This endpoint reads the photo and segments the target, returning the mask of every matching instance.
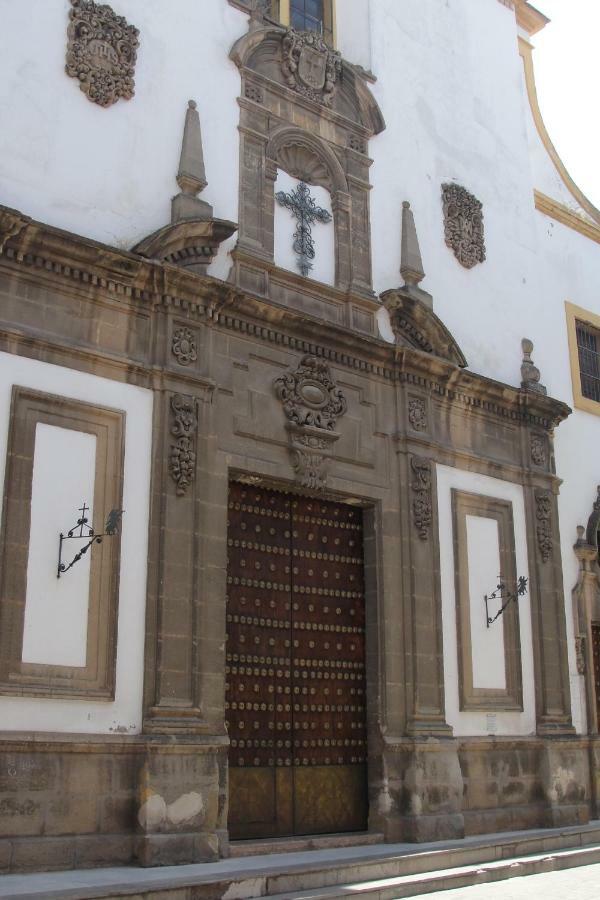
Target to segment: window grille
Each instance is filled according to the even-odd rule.
[[[600,332],[589,325],[578,320],[576,324],[576,330],[581,386],[581,390],[584,397],[600,402]]]
[[[333,38],[332,15],[332,0],[290,0],[290,23],[293,28],[299,31],[314,31],[322,34],[327,43],[332,44]]]

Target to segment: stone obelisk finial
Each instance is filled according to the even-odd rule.
[[[401,275],[404,280],[404,285],[402,289],[413,295],[432,308],[433,303],[431,295],[418,286],[425,276],[413,212],[408,201],[404,201],[402,206],[401,264],[400,269]]]
[[[186,115],[177,180],[181,192],[172,199],[172,223],[187,219],[210,219],[213,214],[212,206],[196,196],[206,187],[207,183],[204,164],[200,120],[195,101],[189,100]]]

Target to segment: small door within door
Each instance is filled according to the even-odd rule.
[[[232,482],[229,501],[226,690],[226,717],[230,739],[229,764],[229,828],[232,839],[364,830],[367,822],[363,540],[361,509]]]

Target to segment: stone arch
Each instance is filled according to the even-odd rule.
[[[266,158],[292,176],[307,183],[324,187],[333,195],[337,192],[348,193],[348,184],[344,169],[331,149],[319,137],[293,126],[286,126],[278,129],[271,137],[266,149]]]

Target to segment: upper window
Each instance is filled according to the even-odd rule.
[[[333,0],[272,0],[272,12],[282,24],[290,26],[299,31],[314,31],[322,35],[325,40],[329,45],[333,45],[334,41],[333,12]]]
[[[576,320],[576,330],[579,366],[581,387],[581,392],[584,397],[600,402],[600,332],[595,328],[579,320]]]
[[[565,303],[571,368],[574,407],[600,415],[600,315],[578,307],[570,303]]]

